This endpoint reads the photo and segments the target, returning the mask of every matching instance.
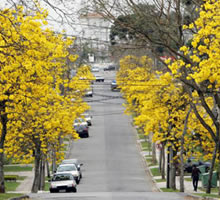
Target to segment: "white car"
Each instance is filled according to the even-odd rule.
[[[70,173],[61,173],[59,174],[54,174],[52,178],[49,182],[50,182],[50,189],[49,187],[50,193],[59,192],[77,192],[77,185],[75,181],[74,176]]]
[[[79,125],[85,125],[86,127],[87,123],[86,120],[83,118],[78,118],[74,120],[74,127],[77,127]]]
[[[87,90],[85,94],[85,97],[93,97],[93,90],[91,89],[92,90]]]
[[[96,80],[94,81],[99,82],[104,82],[104,77],[100,75],[95,75]]]
[[[77,184],[79,184],[80,180],[80,174],[75,164],[63,164],[59,165],[56,171],[56,175],[57,174],[69,173],[72,174]]]
[[[92,67],[91,72],[99,72],[101,70],[97,67]]]
[[[84,117],[86,122],[87,122],[88,126],[91,126],[92,124],[92,116],[88,113],[83,113],[82,116]]]
[[[84,164],[80,163],[78,159],[64,159],[61,164],[75,164],[80,174],[80,178],[82,178],[81,166]]]

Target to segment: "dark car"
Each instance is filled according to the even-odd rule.
[[[81,118],[77,118],[74,122],[74,127],[80,138],[88,138],[89,136],[89,130],[87,122],[86,123],[85,119]]]
[[[54,174],[52,178],[49,182],[50,182],[50,193],[59,192],[77,192],[77,186],[74,177],[71,173],[63,173],[61,174]]]
[[[104,67],[104,71],[112,71],[116,70],[116,66],[112,65],[108,65],[110,66]]]
[[[111,90],[114,91],[118,90],[118,89],[117,85],[116,80],[113,80],[111,84]]]
[[[192,171],[193,164],[194,165],[197,167],[201,166],[205,166],[205,171],[208,172],[210,168],[211,164],[210,162],[206,162],[199,160],[194,159],[196,158],[189,158],[185,164],[184,167],[184,171],[188,173],[191,173]]]

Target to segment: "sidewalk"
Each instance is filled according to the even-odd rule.
[[[21,193],[26,194],[30,193],[32,188],[34,176],[34,169],[33,167],[32,171],[28,171],[16,172],[5,172],[5,175],[15,175],[27,177],[24,180],[20,181],[19,180],[16,182],[20,182],[20,184],[16,189],[15,191],[8,191],[8,193]]]
[[[200,181],[199,180],[197,192],[195,192],[193,187],[192,182],[191,180],[184,180],[184,192],[190,195],[195,196],[196,193],[206,193],[198,188],[201,188],[202,186],[202,182]],[[153,176],[150,169],[153,168],[158,168],[158,165],[154,166],[152,166],[148,167],[154,183],[155,183],[156,187],[161,191],[162,191],[162,188],[166,188],[166,181],[161,182],[161,176]],[[142,156],[144,161],[146,162],[146,156],[152,155],[151,154],[151,152],[147,151],[144,149],[142,149],[140,153],[141,153]],[[180,188],[180,177],[178,176],[176,176],[176,189],[179,190]],[[157,161],[159,161],[159,151],[160,150],[156,149],[156,153]],[[146,141],[143,139],[139,139],[138,138],[137,143],[139,143],[141,149],[141,142]],[[191,178],[191,176],[184,176],[184,179],[189,178]],[[157,180],[160,180],[158,183]],[[213,192],[212,194],[214,194]]]

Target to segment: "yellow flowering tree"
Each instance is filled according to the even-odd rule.
[[[220,63],[219,59],[220,51],[220,26],[219,28],[220,20],[219,16],[220,14],[220,2],[213,0],[206,0],[200,9],[200,14],[198,19],[192,24],[188,26],[184,26],[185,29],[193,29],[195,33],[193,36],[190,46],[184,46],[180,49],[187,58],[183,60],[178,60],[170,64],[169,66],[175,78],[180,80],[189,88],[188,93],[194,101],[190,103],[197,118],[209,134],[212,141],[211,143],[214,144],[213,152],[213,156],[209,179],[209,185],[206,192],[210,193],[212,173],[217,156],[219,163],[220,139],[220,98],[219,94],[220,82]]]
[[[144,129],[144,133],[147,135],[153,132],[153,141],[169,148],[171,155],[167,154],[170,158],[170,164],[171,168],[170,172],[167,176],[167,180],[172,177],[171,187],[175,189],[175,180],[176,168],[179,167],[179,157],[177,153],[180,152],[181,146],[181,140],[184,136],[183,153],[184,151],[184,160],[192,155],[201,158],[201,156],[208,160],[211,156],[210,152],[213,150],[213,145],[210,136],[193,113],[190,113],[186,133],[183,137],[184,128],[184,124],[190,106],[190,102],[194,101],[197,105],[198,98],[191,99],[185,91],[185,88],[169,73],[162,73],[151,71],[151,62],[146,57],[138,58],[131,56],[129,56],[121,60],[120,69],[117,75],[117,81],[126,101],[126,108],[127,113],[136,113],[135,119],[135,125]],[[200,105],[198,108],[201,115],[206,114]],[[209,118],[207,117],[205,119],[209,124]],[[162,170],[164,174],[164,166]],[[209,104],[213,103],[210,100]],[[165,164],[163,160],[163,166]]]
[[[79,78],[75,77],[70,79],[66,75],[66,60],[68,56],[70,60],[74,61],[77,57],[69,54],[68,49],[74,40],[68,38],[66,39],[61,35],[54,34],[52,30],[42,27],[47,23],[45,19],[47,15],[46,11],[37,12],[30,15],[24,15],[22,7],[18,6],[16,10],[5,9],[1,11],[0,20],[1,25],[0,40],[0,54],[1,62],[0,75],[1,79],[0,86],[0,115],[1,119],[0,148],[0,192],[5,192],[4,182],[3,161],[4,153],[16,159],[27,163],[33,161],[32,155],[35,160],[35,177],[32,189],[32,192],[37,192],[40,182],[40,162],[48,158],[49,151],[54,151],[58,159],[64,158],[61,151],[63,145],[61,139],[66,135],[70,135],[77,140],[78,135],[73,128],[73,122],[77,115],[90,108],[82,99],[82,94],[89,87],[89,83],[79,85]],[[86,69],[86,76],[92,76]],[[79,88],[82,93],[77,92]],[[65,94],[63,92],[62,88],[64,88]]]

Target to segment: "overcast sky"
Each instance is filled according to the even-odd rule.
[[[81,27],[78,20],[79,15],[78,13],[79,9],[83,6],[81,4],[83,0],[73,0],[63,1],[64,3],[65,4],[59,3],[61,1],[52,0],[48,1],[54,6],[55,4],[55,9],[52,8],[42,0],[41,1],[41,6],[46,9],[47,9],[49,14],[48,18],[49,26],[54,30],[60,32],[64,29],[66,30],[67,34],[74,35],[79,35],[81,31]],[[19,2],[19,0],[0,0],[0,8],[7,8],[11,7],[13,1],[14,2]],[[63,14],[64,13],[68,13],[68,17],[66,19]],[[27,2],[30,0],[27,0],[23,2]]]

